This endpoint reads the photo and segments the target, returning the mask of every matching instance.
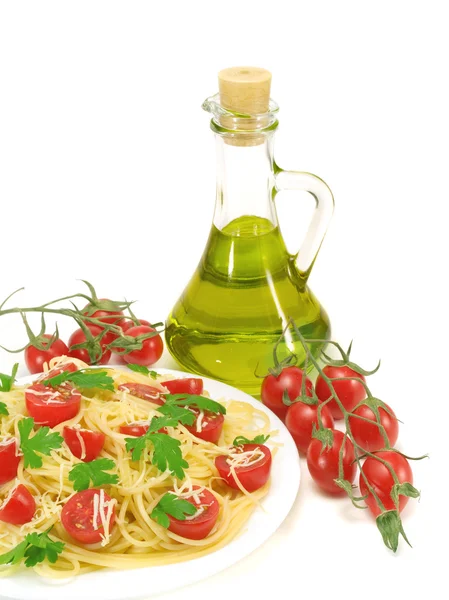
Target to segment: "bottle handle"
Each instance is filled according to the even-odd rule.
[[[333,213],[334,205],[334,199],[331,190],[323,180],[316,176],[307,172],[287,171],[283,170],[276,165],[274,167],[276,192],[290,190],[304,191],[310,193],[314,198],[316,203],[316,207],[308,230],[299,251],[296,255],[296,264],[303,280],[306,281],[309,276],[315,260],[325,236],[329,224]]]

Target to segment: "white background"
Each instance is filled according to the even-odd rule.
[[[331,500],[319,494],[305,471],[299,498],[287,521],[269,542],[237,566],[195,586],[167,595],[166,599],[268,595],[287,597],[315,593],[315,597],[356,595],[365,598],[426,595],[442,575],[437,566],[444,549],[444,452],[448,397],[446,377],[447,294],[448,108],[447,78],[449,50],[445,2],[382,1],[244,2],[90,2],[0,2],[0,205],[1,297],[24,285],[26,290],[13,304],[34,305],[80,289],[79,277],[93,281],[102,297],[138,299],[137,315],[152,320],[163,320],[195,268],[207,238],[214,205],[214,141],[200,103],[217,90],[216,74],[222,67],[257,64],[273,72],[272,95],[281,107],[275,154],[281,167],[313,171],[328,181],[336,200],[335,216],[309,283],[330,314],[336,339],[344,343],[355,337],[354,358],[369,367],[381,357],[384,365],[373,379],[372,389],[394,408],[402,422],[399,448],[411,455],[431,453],[431,459],[413,465],[416,485],[422,492],[421,502],[411,502],[403,514],[412,549],[403,544],[395,557],[384,547],[370,515],[352,508],[348,500]],[[291,248],[297,248],[310,212],[310,204],[278,196],[280,221]],[[26,342],[20,320],[0,317],[0,345],[18,346]],[[0,371],[7,371],[17,357],[0,350]],[[66,336],[71,324],[59,323]],[[173,366],[168,357],[159,364]]]

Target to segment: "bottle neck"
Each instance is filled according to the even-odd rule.
[[[277,218],[272,196],[272,192],[274,185],[273,162],[273,132],[263,135],[256,145],[240,145],[234,140],[216,133],[217,167],[217,187],[214,225],[220,230],[224,229],[232,235],[257,235],[263,233],[277,225]],[[239,219],[242,217],[255,217],[255,219]],[[266,231],[257,231],[264,228]]]

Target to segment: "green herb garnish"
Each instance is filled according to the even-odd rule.
[[[0,392],[8,392],[12,389],[18,369],[20,363],[15,363],[12,369],[11,375],[0,373]]]
[[[25,567],[33,567],[42,562],[46,559],[53,564],[57,561],[58,557],[62,552],[65,546],[64,542],[55,542],[51,540],[48,534],[50,530],[42,533],[32,533],[27,535],[24,541],[11,550],[4,554],[0,555],[0,565],[4,565],[9,564],[14,565],[20,563],[25,558]]]
[[[168,528],[170,524],[169,515],[179,520],[184,521],[186,516],[190,516],[196,513],[197,509],[192,503],[171,493],[166,493],[160,500],[151,513],[150,517],[163,527]]]
[[[50,428],[46,426],[40,427],[36,434],[30,438],[30,434],[34,427],[34,418],[25,418],[18,422],[18,428],[20,436],[20,447],[24,457],[24,464],[25,468],[38,468],[42,467],[43,463],[42,457],[37,453],[50,456],[52,450],[60,448],[63,442],[62,436],[57,432],[50,432]]]
[[[148,376],[152,378],[153,379],[157,379],[158,375],[156,371],[152,370],[149,370],[146,366],[134,364],[128,364],[127,367],[131,370]]]
[[[189,466],[183,458],[179,440],[172,438],[164,433],[159,433],[160,429],[171,426],[175,427],[179,421],[168,416],[162,417],[155,417],[151,420],[148,431],[144,435],[139,437],[125,438],[126,447],[127,451],[132,452],[132,460],[139,460],[147,446],[152,446],[153,450],[151,457],[151,462],[162,472],[168,470],[179,479],[183,479],[185,475],[183,470]]]
[[[78,492],[88,489],[90,486],[97,487],[103,485],[110,485],[117,484],[119,480],[118,475],[104,472],[114,469],[116,465],[114,461],[106,458],[101,458],[90,462],[77,464],[70,470],[68,478],[72,481],[74,490]]]
[[[254,439],[249,439],[244,436],[239,436],[234,439],[233,444],[234,446],[238,446],[248,444],[263,444],[268,440],[270,436],[268,435],[258,435],[253,438]]]
[[[87,369],[83,369],[78,371],[72,372],[64,371],[57,375],[49,379],[43,381],[43,384],[55,388],[65,382],[69,382],[79,389],[99,389],[111,391],[114,391],[114,380],[110,377],[106,371]]]

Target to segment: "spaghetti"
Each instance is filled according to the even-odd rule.
[[[28,533],[50,531],[51,539],[65,543],[64,549],[54,564],[45,561],[32,568],[42,577],[67,578],[102,568],[127,569],[168,564],[197,558],[220,549],[239,534],[256,506],[269,491],[269,482],[251,494],[240,485],[235,489],[227,485],[220,477],[215,464],[216,457],[226,455],[235,476],[235,465],[260,461],[260,451],[253,456],[238,453],[231,445],[236,437],[270,433],[270,420],[266,414],[247,403],[235,401],[220,402],[227,408],[223,428],[217,444],[202,440],[182,424],[166,428],[166,434],[179,441],[183,459],[188,463],[183,481],[179,480],[168,470],[161,472],[149,459],[145,451],[139,460],[133,460],[125,442],[127,436],[120,432],[120,427],[138,423],[147,423],[158,415],[158,405],[135,396],[123,389],[127,383],[148,384],[167,395],[163,382],[171,377],[158,376],[156,381],[141,373],[104,368],[114,381],[115,391],[87,390],[81,398],[81,409],[75,417],[52,428],[61,433],[66,425],[104,434],[105,442],[100,457],[114,461],[118,484],[104,486],[105,490],[96,500],[94,522],[104,518],[101,505],[106,507],[105,535],[100,543],[88,546],[75,542],[61,524],[61,510],[75,494],[68,472],[82,461],[73,455],[65,442],[49,456],[42,456],[41,468],[24,468],[24,460],[20,462],[16,479],[1,487],[1,497],[6,498],[18,483],[23,484],[35,498],[37,510],[32,521],[21,526],[0,522],[0,554],[7,552],[22,542]],[[209,490],[219,503],[218,519],[209,535],[203,539],[187,539],[168,530],[150,516],[165,493],[170,492],[181,498],[194,497],[195,490]],[[0,401],[6,404],[9,414],[0,418],[0,443],[12,437],[19,439],[18,423],[27,416],[25,401],[25,387],[16,387],[12,391],[0,393]],[[20,565],[0,567],[0,575],[11,575]],[[109,531],[108,514],[112,514],[112,505],[115,509],[115,522]],[[204,415],[200,414],[195,427],[200,429]],[[61,359],[54,359],[49,368],[61,363]],[[86,449],[79,434],[83,457]],[[80,368],[87,366],[71,359]]]

